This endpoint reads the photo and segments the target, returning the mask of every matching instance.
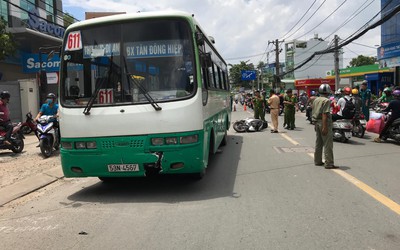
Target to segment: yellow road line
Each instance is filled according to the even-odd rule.
[[[400,205],[384,195],[366,184],[349,174],[342,170],[338,169],[332,169],[332,171],[333,171],[344,178],[357,187],[372,197],[376,200],[390,209],[399,215],[400,215]],[[300,145],[300,144],[285,134],[281,134],[281,136],[288,140],[290,142],[295,145]],[[312,153],[306,153],[312,158],[314,158],[314,154]]]
[[[291,138],[287,135],[283,133],[280,133],[280,135],[290,142],[295,145],[300,145],[300,143],[299,143],[293,139]]]
[[[332,169],[332,171],[333,171],[341,176],[347,180],[378,201],[399,215],[400,215],[400,205],[395,202],[389,198],[372,188],[366,184],[357,179],[351,175],[339,169]]]

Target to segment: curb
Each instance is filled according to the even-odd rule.
[[[34,176],[29,177],[21,181],[8,186],[4,187],[0,189],[0,207],[14,200],[33,192],[50,184],[64,177],[61,167],[57,166],[59,167],[55,167],[44,173],[41,173]]]

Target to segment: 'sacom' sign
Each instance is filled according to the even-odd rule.
[[[58,25],[52,23],[48,23],[44,18],[41,18],[37,9],[31,9],[29,13],[29,19],[28,21],[29,27],[33,29],[56,37],[63,38],[65,31],[65,29]]]

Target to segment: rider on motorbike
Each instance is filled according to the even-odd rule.
[[[56,102],[56,95],[52,93],[47,94],[47,98],[46,103],[45,103],[42,105],[40,110],[35,119],[35,121],[38,121],[41,116],[44,115],[50,116],[50,115],[55,117],[50,120],[52,122],[53,122],[55,128],[57,128],[58,132],[58,136],[60,136],[58,127],[59,129],[57,118],[59,115],[59,107],[57,103]]]
[[[388,103],[394,99],[392,95],[392,90],[388,87],[386,87],[383,91],[382,96],[378,99],[378,103]]]
[[[10,95],[8,91],[2,91],[0,94],[0,126],[4,127],[6,132],[4,144],[7,145],[11,145],[10,139],[13,128],[13,126],[10,119],[10,114],[9,110],[8,105],[10,99]]]
[[[333,114],[332,117],[332,121],[337,121],[335,120],[343,119],[344,118],[342,114],[342,112],[345,106],[346,102],[346,100],[350,100],[351,98],[350,96],[351,92],[351,88],[349,87],[345,87],[343,90],[344,97],[343,95],[337,102],[337,106],[341,107],[340,108],[339,112],[337,114]]]
[[[379,135],[379,137],[375,138],[374,141],[380,143],[382,138],[386,133],[388,129],[389,129],[391,125],[396,119],[400,118],[400,89],[395,89],[392,94],[394,98],[389,104],[386,109],[381,112],[385,112],[384,113],[391,111],[392,113],[390,117],[385,124],[384,127]]]

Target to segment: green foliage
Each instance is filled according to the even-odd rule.
[[[351,68],[352,67],[356,67],[365,65],[369,65],[373,64],[378,61],[377,60],[376,57],[369,57],[361,55],[360,55],[357,57],[352,59],[349,64]]]
[[[252,84],[252,82],[250,81],[242,81],[241,78],[241,71],[244,70],[255,70],[254,66],[251,62],[251,64],[247,64],[247,62],[241,61],[240,64],[230,65],[231,67],[229,70],[229,75],[234,87],[240,87],[251,88]]]
[[[1,18],[0,19],[0,61],[4,60],[6,57],[14,55],[16,51],[16,46],[11,33],[7,32],[6,31],[7,24],[5,20]]]

